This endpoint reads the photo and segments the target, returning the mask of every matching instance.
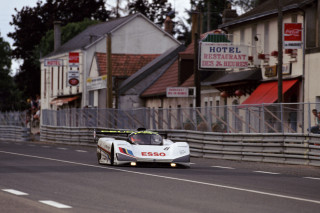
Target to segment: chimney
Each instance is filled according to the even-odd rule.
[[[236,11],[237,10],[232,10],[231,5],[231,3],[229,2],[227,2],[227,7],[224,9],[222,19],[222,23],[225,23],[231,21],[236,18],[238,17],[238,15]]]
[[[173,30],[174,24],[169,15],[167,15],[165,20],[164,23],[164,30],[168,33],[172,35],[173,34]]]
[[[61,45],[61,21],[54,21],[54,51],[56,51]]]

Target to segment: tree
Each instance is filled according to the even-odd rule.
[[[12,16],[12,22],[9,23],[14,26],[15,30],[14,32],[8,34],[14,41],[13,45],[15,48],[12,53],[13,57],[17,59],[23,59],[23,63],[20,68],[20,72],[14,77],[18,85],[20,90],[24,91],[26,96],[31,96],[40,93],[40,68],[38,62],[40,55],[34,57],[35,47],[38,46],[42,38],[49,30],[53,29],[53,22],[57,20],[61,21],[63,26],[71,22],[78,22],[83,20],[86,18],[94,20],[106,21],[111,13],[106,10],[104,0],[47,0],[45,3],[38,1],[36,6],[32,8],[27,6],[24,7],[19,11],[15,9],[16,14]]]
[[[268,0],[230,0],[230,2],[231,2],[233,6],[237,6],[238,7],[245,12],[247,12],[257,6],[267,1]]]
[[[15,110],[20,108],[20,100],[22,100],[20,95],[21,95],[17,90],[14,84],[13,78],[10,76],[11,62],[11,50],[10,46],[8,42],[4,41],[2,37],[0,37],[0,89],[1,87],[0,94],[0,111],[2,111]]]
[[[99,23],[100,21],[95,20],[91,20],[87,18],[86,17],[83,21],[74,23],[68,23],[67,25],[62,27],[61,32],[61,43],[65,43],[84,30],[89,26],[95,24]],[[36,64],[40,63],[38,59],[37,61],[39,55],[44,56],[50,53],[54,50],[54,29],[47,31],[46,35],[42,37],[41,41],[40,42],[35,48],[33,53],[35,60]]]
[[[172,14],[174,15],[174,13],[169,13],[172,11],[171,4],[166,1],[168,0],[154,0],[150,2],[147,0],[129,0],[127,6],[130,14],[140,12],[153,22],[161,26],[162,26],[168,14],[170,15]],[[170,17],[172,18],[175,16]]]

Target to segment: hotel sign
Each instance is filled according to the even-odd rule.
[[[44,66],[51,66],[49,67],[56,66],[63,66],[63,59],[44,59]]]
[[[234,45],[230,43],[222,43],[204,42],[200,42],[200,51],[199,68],[207,68],[205,69],[212,68],[244,68],[248,67],[248,46]]]

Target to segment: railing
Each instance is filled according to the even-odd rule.
[[[25,111],[23,112],[4,112],[0,113],[0,125],[5,126],[17,126],[26,127],[27,125],[28,118],[27,116],[27,112]]]
[[[94,127],[120,129],[136,129],[140,127],[157,130],[167,130],[178,129],[200,131],[211,132],[234,133],[308,133],[308,129],[315,125],[315,117],[312,113],[312,109],[320,108],[320,103],[286,103],[284,104],[241,105],[236,105],[213,107],[191,108],[160,108],[156,109],[150,108],[143,108],[127,110],[90,108],[82,109],[65,109],[57,111],[53,110],[42,110],[42,124],[53,126],[78,127]]]

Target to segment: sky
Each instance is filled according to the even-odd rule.
[[[0,36],[3,37],[6,42],[9,42],[13,50],[14,47],[12,46],[13,42],[12,38],[7,37],[7,34],[14,31],[14,27],[9,24],[12,20],[12,15],[16,13],[14,9],[15,7],[19,11],[21,10],[23,6],[35,7],[38,0],[1,0],[0,5],[0,31],[1,35]],[[178,12],[177,16],[187,17],[186,16],[184,12],[185,8],[190,9],[190,1],[188,0],[168,0],[176,10]],[[12,62],[12,68],[11,66],[12,74],[14,75],[22,62],[20,61],[16,61],[16,60]],[[107,4],[112,4],[117,1],[115,0],[107,0]],[[44,3],[47,0],[43,0]]]

